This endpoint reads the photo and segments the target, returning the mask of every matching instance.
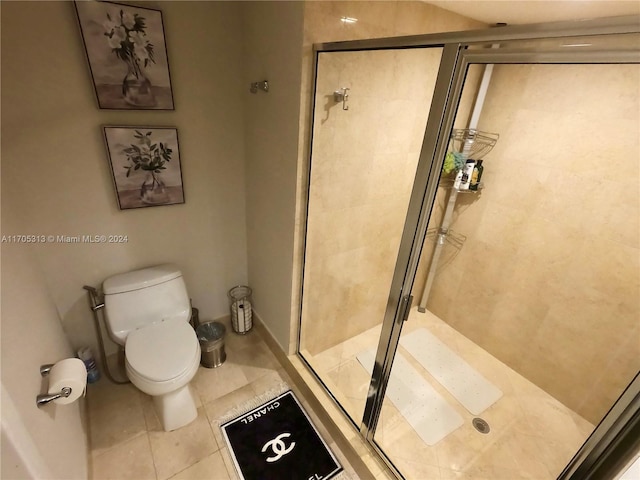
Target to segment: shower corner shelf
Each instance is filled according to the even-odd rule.
[[[454,187],[454,180],[450,179],[441,179],[438,186],[449,189],[453,189]],[[478,184],[478,188],[475,190],[468,189],[464,190],[460,189],[457,189],[458,193],[464,194],[467,193],[479,193],[484,187],[484,182],[479,182]]]
[[[478,188],[474,190],[462,190],[454,187],[454,179],[450,178],[440,178],[439,185],[450,190],[438,232],[438,240],[433,251],[423,292],[418,311],[425,311],[427,302],[443,246],[445,241],[452,243],[461,248],[466,237],[462,236],[458,240],[449,238],[451,224],[457,198],[459,193],[480,193],[484,186],[483,182],[478,182]],[[450,152],[461,154],[465,160],[470,159],[477,161],[481,160],[484,156],[492,150],[499,138],[500,134],[480,131],[473,128],[453,129],[449,141]]]
[[[484,188],[484,184],[483,182],[479,182],[476,189],[475,190],[469,189],[464,190],[458,189],[458,193],[463,193],[461,194],[470,193],[480,193]]]

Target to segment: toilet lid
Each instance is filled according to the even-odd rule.
[[[135,330],[128,335],[125,345],[125,356],[130,366],[139,374],[153,381],[167,381],[177,377],[186,371],[193,362],[198,350],[199,344],[194,331],[189,323],[182,319],[166,319],[157,323]]]

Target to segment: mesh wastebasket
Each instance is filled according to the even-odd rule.
[[[217,322],[205,322],[196,327],[196,334],[200,343],[201,351],[201,365],[208,368],[215,368],[221,366],[226,359],[226,355],[224,345],[225,326],[221,323]]]
[[[234,332],[240,334],[246,334],[252,329],[252,314],[251,297],[252,291],[250,287],[241,285],[233,288],[229,291],[231,318],[231,322]]]

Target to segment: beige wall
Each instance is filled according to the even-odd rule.
[[[554,66],[512,65],[495,68],[479,128],[501,134],[496,148],[486,156],[484,176],[485,188],[477,197],[466,196],[457,207],[453,228],[469,238],[453,262],[443,265],[436,280],[428,308],[477,343],[593,423],[597,423],[640,367],[640,298],[640,216],[639,179],[640,69],[633,65]]]
[[[300,83],[303,2],[243,2],[244,48],[243,52],[244,70],[241,85],[244,98],[246,161],[247,236],[249,280],[253,290],[253,300],[256,311],[285,352],[289,350],[292,301],[292,279],[295,218],[298,121],[300,102]],[[266,79],[269,81],[269,92],[248,93],[249,83]]]
[[[2,2],[2,234],[86,235],[109,234],[127,235],[127,244],[37,244],[33,250],[64,328],[73,346],[95,345],[95,334],[83,284],[99,286],[104,278],[115,273],[164,262],[175,262],[183,269],[189,292],[204,319],[228,314],[227,291],[231,286],[247,282],[243,118],[242,105],[247,86],[242,81],[242,6],[236,2],[161,2],[173,85],[176,111],[105,111],[97,108],[72,2]],[[178,130],[186,204],[118,211],[101,129],[102,124],[175,126]],[[4,214],[10,210],[24,219],[20,232],[4,224]]]
[[[83,398],[69,405],[49,405],[41,409],[36,407],[36,395],[47,391],[48,383],[39,373],[40,366],[74,356],[72,349],[62,329],[57,311],[34,255],[32,245],[3,243],[1,248],[2,260],[1,280],[2,284],[1,336],[2,420],[2,479],[26,478],[77,479],[86,478],[88,474],[86,417]],[[2,213],[3,227],[20,229],[24,227],[17,212],[10,210]]]
[[[83,284],[98,286],[110,274],[161,262],[175,262],[183,269],[189,292],[204,319],[228,314],[226,291],[235,284],[252,284],[256,311],[285,350],[289,346],[290,302],[295,200],[303,4],[299,2],[177,2],[153,3],[163,11],[176,110],[171,112],[101,111],[96,105],[72,2],[19,2],[2,4],[2,234],[86,235],[107,234],[127,235],[128,243],[112,245],[84,244],[47,244],[28,247],[32,269],[24,272],[22,245],[3,244],[3,282],[12,284],[3,291],[3,368],[12,369],[7,378],[7,391],[33,415],[35,395],[41,384],[36,365],[59,359],[51,351],[58,341],[65,344],[65,356],[81,345],[91,345],[97,355],[94,330]],[[178,127],[186,205],[118,211],[101,131],[102,124],[174,126]],[[29,455],[36,478],[59,476],[58,464],[71,461],[52,446],[55,463],[48,467],[48,456],[39,462],[37,452]],[[249,82],[265,78],[271,82],[270,94],[250,95]],[[3,465],[3,477],[24,470],[18,463]],[[23,430],[26,435],[42,433],[40,426],[28,423]],[[85,439],[70,428],[70,446]],[[70,477],[83,478],[85,474],[70,465]],[[39,306],[41,297],[48,301],[49,312]],[[6,448],[7,458],[16,458],[14,449]],[[25,381],[15,389],[11,378]],[[8,221],[9,215],[20,218],[20,224]],[[65,343],[60,321],[72,347]],[[247,261],[247,236],[252,249]],[[13,341],[6,349],[4,339]]]
[[[315,354],[380,323],[383,319],[392,276],[440,59],[441,49],[324,53],[319,59],[306,247],[301,349]],[[305,74],[311,66],[311,44],[316,42],[470,29],[482,27],[479,23],[420,2],[308,2],[305,11]],[[349,111],[344,111],[331,99],[332,92],[341,87],[350,87]],[[301,160],[300,200],[304,205],[306,159],[303,149]],[[312,87],[310,75],[304,75],[303,92],[309,96]],[[339,20],[343,16],[359,18],[356,24],[345,24]],[[307,103],[303,103],[303,120],[308,112]],[[307,126],[303,123],[300,130],[305,133]]]

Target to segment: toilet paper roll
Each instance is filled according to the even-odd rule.
[[[84,363],[79,358],[67,358],[56,363],[51,369],[49,376],[49,383],[48,394],[55,394],[61,392],[64,387],[68,387],[72,390],[69,397],[60,397],[52,402],[63,405],[71,403],[83,395],[86,387],[87,379],[87,372]]]

